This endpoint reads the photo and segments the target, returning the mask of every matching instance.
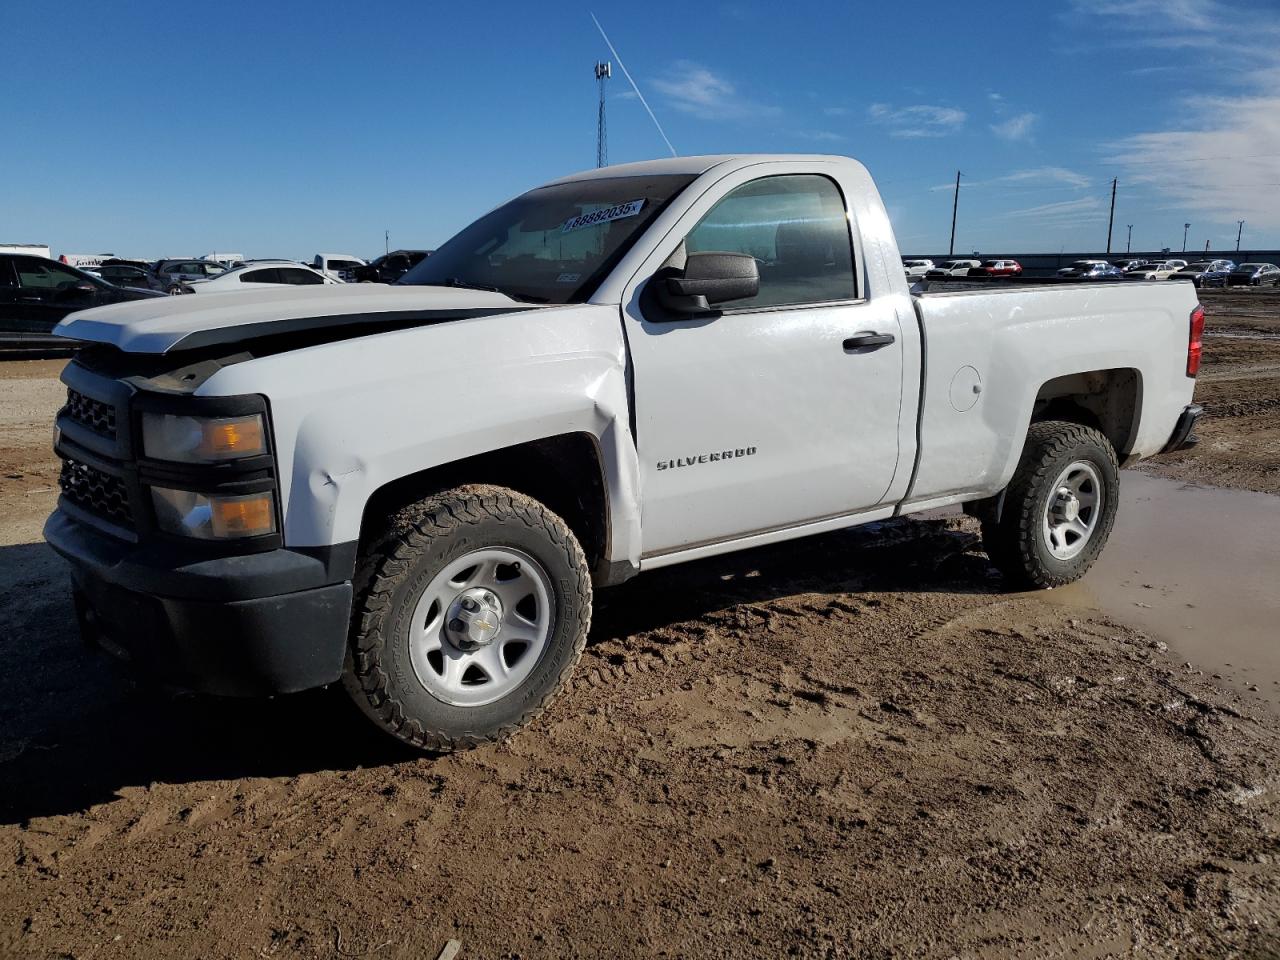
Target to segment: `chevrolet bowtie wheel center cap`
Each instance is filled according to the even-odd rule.
[[[504,614],[502,604],[497,595],[488,589],[479,587],[465,590],[456,597],[449,608],[445,629],[449,641],[460,650],[474,650],[492,643],[499,635]]]

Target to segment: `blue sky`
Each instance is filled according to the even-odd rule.
[[[380,253],[386,228],[393,246],[434,246],[491,206],[532,185],[595,164],[595,59],[610,57],[587,12],[597,14],[678,151],[685,154],[747,151],[844,153],[862,159],[879,182],[905,252],[946,250],[955,170],[964,171],[956,251],[1097,249],[1105,242],[1111,178],[1120,178],[1114,248],[1123,252],[1129,222],[1135,249],[1181,248],[1183,224],[1191,221],[1189,247],[1234,246],[1237,220],[1245,219],[1245,246],[1280,247],[1280,1],[1074,0],[1062,3],[758,3],[530,4],[328,3],[70,3],[11,4],[0,37],[6,91],[0,98],[0,242],[47,242],[58,252],[185,256],[219,250],[302,258],[319,251]],[[616,66],[608,106],[610,161],[664,156],[666,147]]]

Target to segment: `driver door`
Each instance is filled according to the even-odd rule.
[[[757,259],[761,285],[757,297],[724,305],[720,312],[691,316],[670,315],[644,290],[624,307],[633,365],[636,439],[643,499],[643,557],[647,558],[858,513],[884,503],[896,471],[904,344],[892,299],[869,300],[850,229],[851,213],[837,180],[814,174],[810,171],[766,176],[744,170],[726,179],[690,210],[670,241],[681,243],[658,269],[688,253],[714,251],[750,254]]]

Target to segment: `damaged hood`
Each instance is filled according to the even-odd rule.
[[[345,284],[337,285],[289,286],[279,289],[156,298],[109,305],[71,314],[55,327],[54,334],[72,339],[112,345],[125,352],[159,354],[268,337],[332,329],[335,334],[361,335],[361,328],[404,327],[545,308],[511,299],[502,293],[446,287]]]

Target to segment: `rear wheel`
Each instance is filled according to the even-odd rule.
[[[1080,578],[1092,566],[1111,533],[1118,504],[1119,474],[1115,452],[1107,438],[1095,429],[1070,422],[1050,421],[1031,425],[1019,464],[1005,493],[1001,518],[984,520],[982,528],[983,541],[992,560],[1010,582],[1018,587],[1047,588],[1064,585]]]
[[[344,684],[359,708],[387,733],[421,748],[440,751],[465,748],[504,738],[535,718],[564,686],[585,646],[592,596],[588,565],[578,542],[563,520],[535,500],[506,488],[469,485],[446,491],[407,508],[391,521],[391,532],[362,557],[360,586]]]

